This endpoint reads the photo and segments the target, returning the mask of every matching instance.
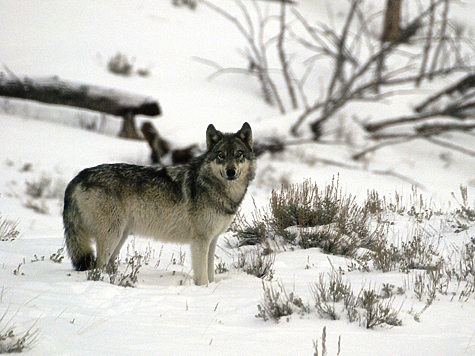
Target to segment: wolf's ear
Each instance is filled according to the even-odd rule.
[[[221,140],[223,136],[221,132],[215,129],[214,125],[210,124],[207,129],[206,133],[207,151],[211,151],[214,146]]]
[[[237,137],[251,149],[252,149],[252,130],[250,126],[247,122],[245,122],[242,127],[236,134]]]

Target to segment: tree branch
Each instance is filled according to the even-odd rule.
[[[425,137],[426,140],[432,143],[458,152],[473,157],[475,157],[475,151],[467,149],[461,146],[455,144],[431,137]]]
[[[297,109],[298,105],[294,89],[290,75],[288,63],[285,52],[284,47],[284,40],[286,28],[286,7],[285,2],[281,2],[280,25],[280,30],[278,38],[277,46],[280,60],[283,74],[285,82],[286,82],[287,88],[293,109]]]

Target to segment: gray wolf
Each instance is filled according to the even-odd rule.
[[[105,164],[83,170],[67,185],[64,200],[63,221],[67,251],[76,270],[85,270],[93,268],[110,269],[130,233],[169,242],[190,244],[194,282],[200,286],[214,281],[214,258],[218,237],[227,230],[237,211],[255,174],[255,158],[252,148],[252,131],[248,123],[244,123],[241,129],[235,133],[221,133],[211,123],[206,130],[207,151],[187,164],[160,168],[125,164]],[[93,248],[93,241],[96,246],[96,257]]]

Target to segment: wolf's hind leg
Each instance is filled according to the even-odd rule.
[[[106,233],[99,234],[96,240],[97,258],[95,267],[105,270],[109,267],[109,262],[114,251],[120,240],[119,236],[122,236],[118,232],[114,233],[113,231],[109,231]]]
[[[107,264],[107,269],[113,272],[114,268],[114,264],[117,257],[120,252],[120,251],[128,238],[129,234],[129,230],[125,229],[119,242],[115,248],[109,259],[108,266]]]
[[[205,238],[196,237],[191,244],[191,250],[192,264],[194,275],[194,281],[196,285],[204,285],[208,284],[208,257],[209,243],[207,239]]]
[[[97,256],[96,263],[95,267],[98,268],[105,270],[107,266],[109,260],[112,253],[111,239],[116,239],[109,236],[101,236],[101,238],[97,240],[96,244]]]

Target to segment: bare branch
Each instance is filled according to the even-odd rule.
[[[294,89],[290,75],[289,67],[284,48],[284,39],[286,28],[287,28],[286,23],[286,6],[284,1],[281,5],[280,24],[280,30],[278,38],[278,42],[277,46],[282,69],[285,82],[286,82],[287,88],[293,109],[297,109],[298,105]]]
[[[383,44],[376,52],[372,54],[362,63],[355,67],[353,72],[346,81],[342,76],[344,60],[338,59],[342,54],[340,46],[335,59],[336,63],[336,67],[329,85],[327,97],[325,101],[316,103],[305,111],[298,119],[291,129],[292,134],[296,135],[298,129],[305,119],[314,112],[322,108],[322,114],[311,126],[319,126],[350,100],[360,100],[363,96],[368,94],[369,89],[373,90],[381,86],[395,85],[397,82],[401,83],[408,82],[409,77],[401,78],[391,78],[395,73],[381,73],[372,81],[358,85],[361,80],[372,68],[380,66],[385,61],[381,59],[397,50],[399,45],[406,42],[413,37],[422,24],[422,19],[433,11],[434,8],[444,0],[436,0],[424,11],[423,11],[406,26],[392,42]],[[338,36],[341,45],[348,32],[344,32]],[[340,90],[336,93],[335,88],[339,80],[341,83]],[[347,24],[352,18],[349,14],[347,18]],[[413,82],[419,76],[411,76]],[[357,2],[353,2],[354,7]]]
[[[404,116],[394,119],[394,118],[383,120],[373,123],[368,123],[364,125],[364,129],[369,132],[374,132],[380,130],[389,126],[393,126],[405,124],[420,121],[427,119],[433,118],[435,116],[440,115],[444,115],[446,111],[441,111],[437,112],[431,112],[427,113]]]
[[[206,0],[198,0],[207,6],[211,9],[227,19],[235,25],[248,41],[248,42],[253,43],[251,34],[249,34],[236,17],[233,16],[218,6],[217,6]],[[241,2],[237,1],[238,5]]]
[[[383,78],[381,83],[375,83],[374,81],[362,84],[349,93],[348,97],[332,99],[334,103],[332,103],[334,112],[346,104],[349,100],[369,100],[363,97],[365,93],[372,90],[375,85],[386,86],[400,85],[402,84],[414,82],[420,75],[412,75],[406,77],[389,79]],[[299,117],[291,128],[292,135],[297,136],[297,131],[303,123],[309,116],[323,107],[324,102],[318,102],[310,107],[303,113]],[[452,68],[441,69],[431,74],[437,76],[443,76],[458,71],[467,71],[474,70],[475,67],[450,67]],[[324,122],[328,117],[322,117],[317,120],[317,122]],[[373,96],[372,100],[377,100],[378,96]],[[428,76],[427,72],[424,77]]]
[[[371,170],[371,173],[376,174],[388,176],[391,176],[406,182],[418,188],[425,190],[426,188],[425,186],[415,180],[414,180],[395,171],[391,169],[387,169],[389,170]]]
[[[360,160],[361,159],[369,153],[376,151],[384,147],[395,145],[403,143],[408,142],[416,138],[420,138],[421,137],[413,136],[404,136],[406,137],[401,137],[390,140],[384,141],[369,147],[357,153],[352,156],[352,159],[356,160]]]
[[[327,94],[327,98],[328,99],[332,97],[336,83],[339,81],[343,82],[345,80],[341,79],[344,73],[343,68],[347,57],[346,52],[346,42],[348,35],[349,28],[358,5],[361,0],[353,0],[353,1],[340,37],[338,39],[337,55],[335,59],[335,67],[332,78],[329,85]],[[323,115],[327,115],[329,108],[330,103],[329,100],[326,100],[326,102],[323,108]]]
[[[450,0],[444,0],[444,7],[441,28],[439,37],[440,39],[434,53],[434,54],[432,58],[431,71],[429,72],[434,72],[436,69],[442,47],[446,39],[446,31],[447,27],[448,19],[449,6]],[[433,76],[429,75],[429,80],[431,80]]]
[[[193,56],[192,59],[193,60],[200,63],[210,66],[219,71],[224,69],[222,66],[215,62],[214,61],[199,57],[195,56]]]
[[[420,83],[426,72],[426,68],[429,57],[430,50],[432,45],[433,37],[433,33],[435,14],[435,9],[433,9],[429,15],[429,23],[427,31],[427,35],[424,47],[423,54],[421,62],[420,71],[420,75],[418,79],[417,79],[415,83],[417,87],[421,84]],[[431,6],[434,2],[434,0],[431,0]]]
[[[232,73],[244,73],[258,76],[265,102],[271,105],[275,102],[283,115],[286,112],[276,86],[270,76],[266,53],[267,49],[267,45],[264,39],[265,27],[269,19],[268,13],[264,16],[258,4],[254,0],[252,3],[258,17],[258,31],[256,29],[250,13],[246,6],[239,0],[234,0],[244,17],[248,30],[240,20],[223,9],[213,4],[207,0],[198,0],[231,22],[245,38],[249,47],[248,58],[250,62],[250,70],[246,71],[242,69],[232,68],[223,68],[220,66],[215,66],[218,70],[211,78],[221,74]]]
[[[454,84],[432,96],[417,106],[416,105],[415,112],[422,112],[431,104],[435,102],[443,96],[448,95],[450,96],[458,92],[462,94],[471,88],[475,88],[475,73],[471,73]]]
[[[462,131],[466,132],[471,129],[475,128],[475,123],[468,125],[462,125],[461,127],[454,124],[438,125],[433,126],[434,130],[429,130],[430,125],[423,130],[414,134],[380,134],[371,136],[372,139],[384,139],[385,141],[380,142],[365,149],[352,156],[352,159],[359,160],[369,153],[376,151],[384,147],[405,143],[413,140],[422,139],[426,140],[426,141],[472,157],[475,157],[475,151],[466,148],[456,144],[439,139],[434,137],[449,131],[460,129]]]
[[[387,176],[391,176],[415,186],[421,189],[426,189],[422,184],[418,182],[391,169],[385,170],[372,170],[372,169],[367,171],[373,174]],[[354,165],[329,159],[320,158],[316,158],[316,161],[328,165],[330,165],[346,169],[360,171],[365,171],[365,169],[358,165]]]
[[[207,77],[207,79],[211,81],[218,77],[222,75],[229,74],[239,74],[255,76],[259,77],[258,73],[253,72],[246,69],[240,68],[223,68],[221,69],[214,72],[214,73]]]
[[[419,126],[415,127],[415,132],[421,135],[431,136],[434,135],[438,135],[442,133],[453,131],[461,131],[466,132],[475,129],[475,124],[473,121],[468,123],[461,122],[463,123],[426,123]]]
[[[475,151],[467,149],[461,146],[455,144],[431,137],[426,137],[426,140],[432,143],[458,152],[473,157],[475,157]]]

